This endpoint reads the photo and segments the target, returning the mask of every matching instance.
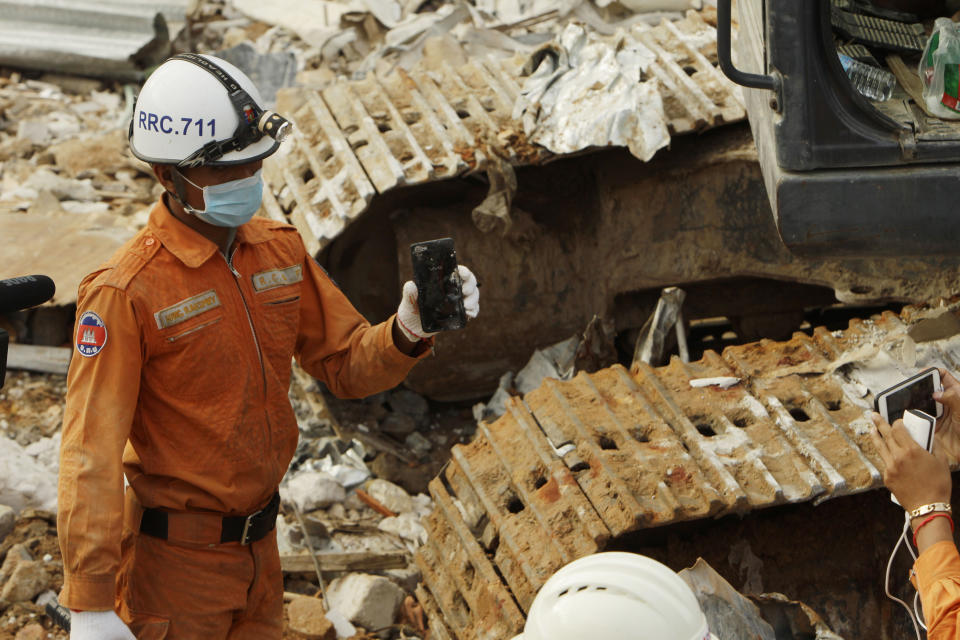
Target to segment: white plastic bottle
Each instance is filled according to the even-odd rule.
[[[895,75],[886,70],[859,61],[843,54],[838,54],[842,65],[853,87],[864,96],[875,101],[885,101],[890,99],[897,83]]]

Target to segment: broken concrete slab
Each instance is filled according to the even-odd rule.
[[[19,196],[28,198],[32,195],[24,190],[31,190],[36,194],[42,191],[48,191],[61,200],[93,201],[98,199],[98,194],[91,180],[79,180],[63,177],[47,169],[40,169],[31,175],[22,188],[10,194],[4,194],[4,199],[10,199]]]
[[[92,171],[113,172],[133,160],[128,154],[128,145],[125,132],[120,129],[99,134],[95,134],[85,138],[77,138],[61,142],[52,146],[49,150],[54,156],[56,167],[68,176],[75,177],[79,174]]]
[[[429,425],[429,402],[422,396],[408,389],[397,389],[390,393],[387,402],[392,410],[397,413],[411,417],[415,422],[418,427],[423,428]]]
[[[409,494],[401,487],[389,481],[379,478],[373,478],[365,484],[364,489],[371,497],[389,510],[396,514],[411,512],[414,508],[414,504]]]
[[[330,475],[324,472],[307,470],[297,474],[281,488],[281,494],[285,499],[297,505],[301,512],[308,512],[315,509],[324,508],[334,503],[343,501],[346,497],[346,493],[343,487]]]
[[[56,294],[49,304],[64,305],[76,302],[78,287],[81,279],[104,262],[128,239],[133,236],[134,231],[124,226],[105,226],[102,221],[89,220],[82,216],[75,216],[67,213],[47,216],[33,216],[21,214],[0,213],[0,237],[4,238],[3,254],[5,274],[27,274],[40,273],[51,277],[56,285]]]
[[[405,595],[401,588],[385,577],[366,574],[351,574],[334,579],[327,588],[327,596],[331,609],[339,611],[356,625],[372,631],[380,630],[394,623],[398,611]]]
[[[51,582],[51,577],[41,561],[23,560],[18,563],[11,573],[0,591],[0,603],[10,604],[30,601],[36,596],[48,588]]]
[[[35,561],[26,546],[18,543],[10,547],[0,570],[0,606],[29,601],[48,588],[51,578],[41,561]]]
[[[337,636],[335,627],[327,618],[323,603],[319,598],[299,597],[293,599],[288,606],[287,611],[290,629],[302,635],[311,640],[336,640]]]
[[[380,530],[397,535],[409,543],[408,548],[412,551],[414,551],[426,542],[426,531],[420,521],[420,519],[415,513],[407,512],[394,517],[389,517],[385,518],[377,525]]]
[[[34,508],[55,511],[57,506],[57,480],[55,472],[37,462],[35,458],[29,455],[16,441],[5,438],[0,451],[0,463],[5,471],[0,477],[0,504],[5,504],[19,512],[27,508]]]

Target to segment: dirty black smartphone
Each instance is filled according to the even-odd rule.
[[[444,238],[412,244],[410,247],[413,270],[413,278],[418,290],[418,303],[422,328],[427,332],[462,329],[465,325],[467,320],[462,297],[462,285],[457,266],[456,253],[453,238]]]

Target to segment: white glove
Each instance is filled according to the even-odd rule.
[[[71,623],[70,640],[137,640],[127,626],[113,610],[107,611],[71,611]]]
[[[406,338],[412,342],[427,339],[437,334],[423,331],[417,302],[418,296],[418,291],[413,281],[408,281],[403,285],[402,299],[397,312],[398,325]],[[479,291],[475,275],[466,266],[458,265],[458,271],[461,280],[464,309],[469,320],[478,316],[479,310]]]

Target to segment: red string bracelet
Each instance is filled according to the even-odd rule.
[[[945,513],[934,513],[921,522],[916,528],[913,533],[913,542],[915,547],[918,547],[917,542],[917,535],[922,527],[929,523],[936,518],[941,517],[948,519],[952,534],[954,530],[954,522],[950,515]]]

